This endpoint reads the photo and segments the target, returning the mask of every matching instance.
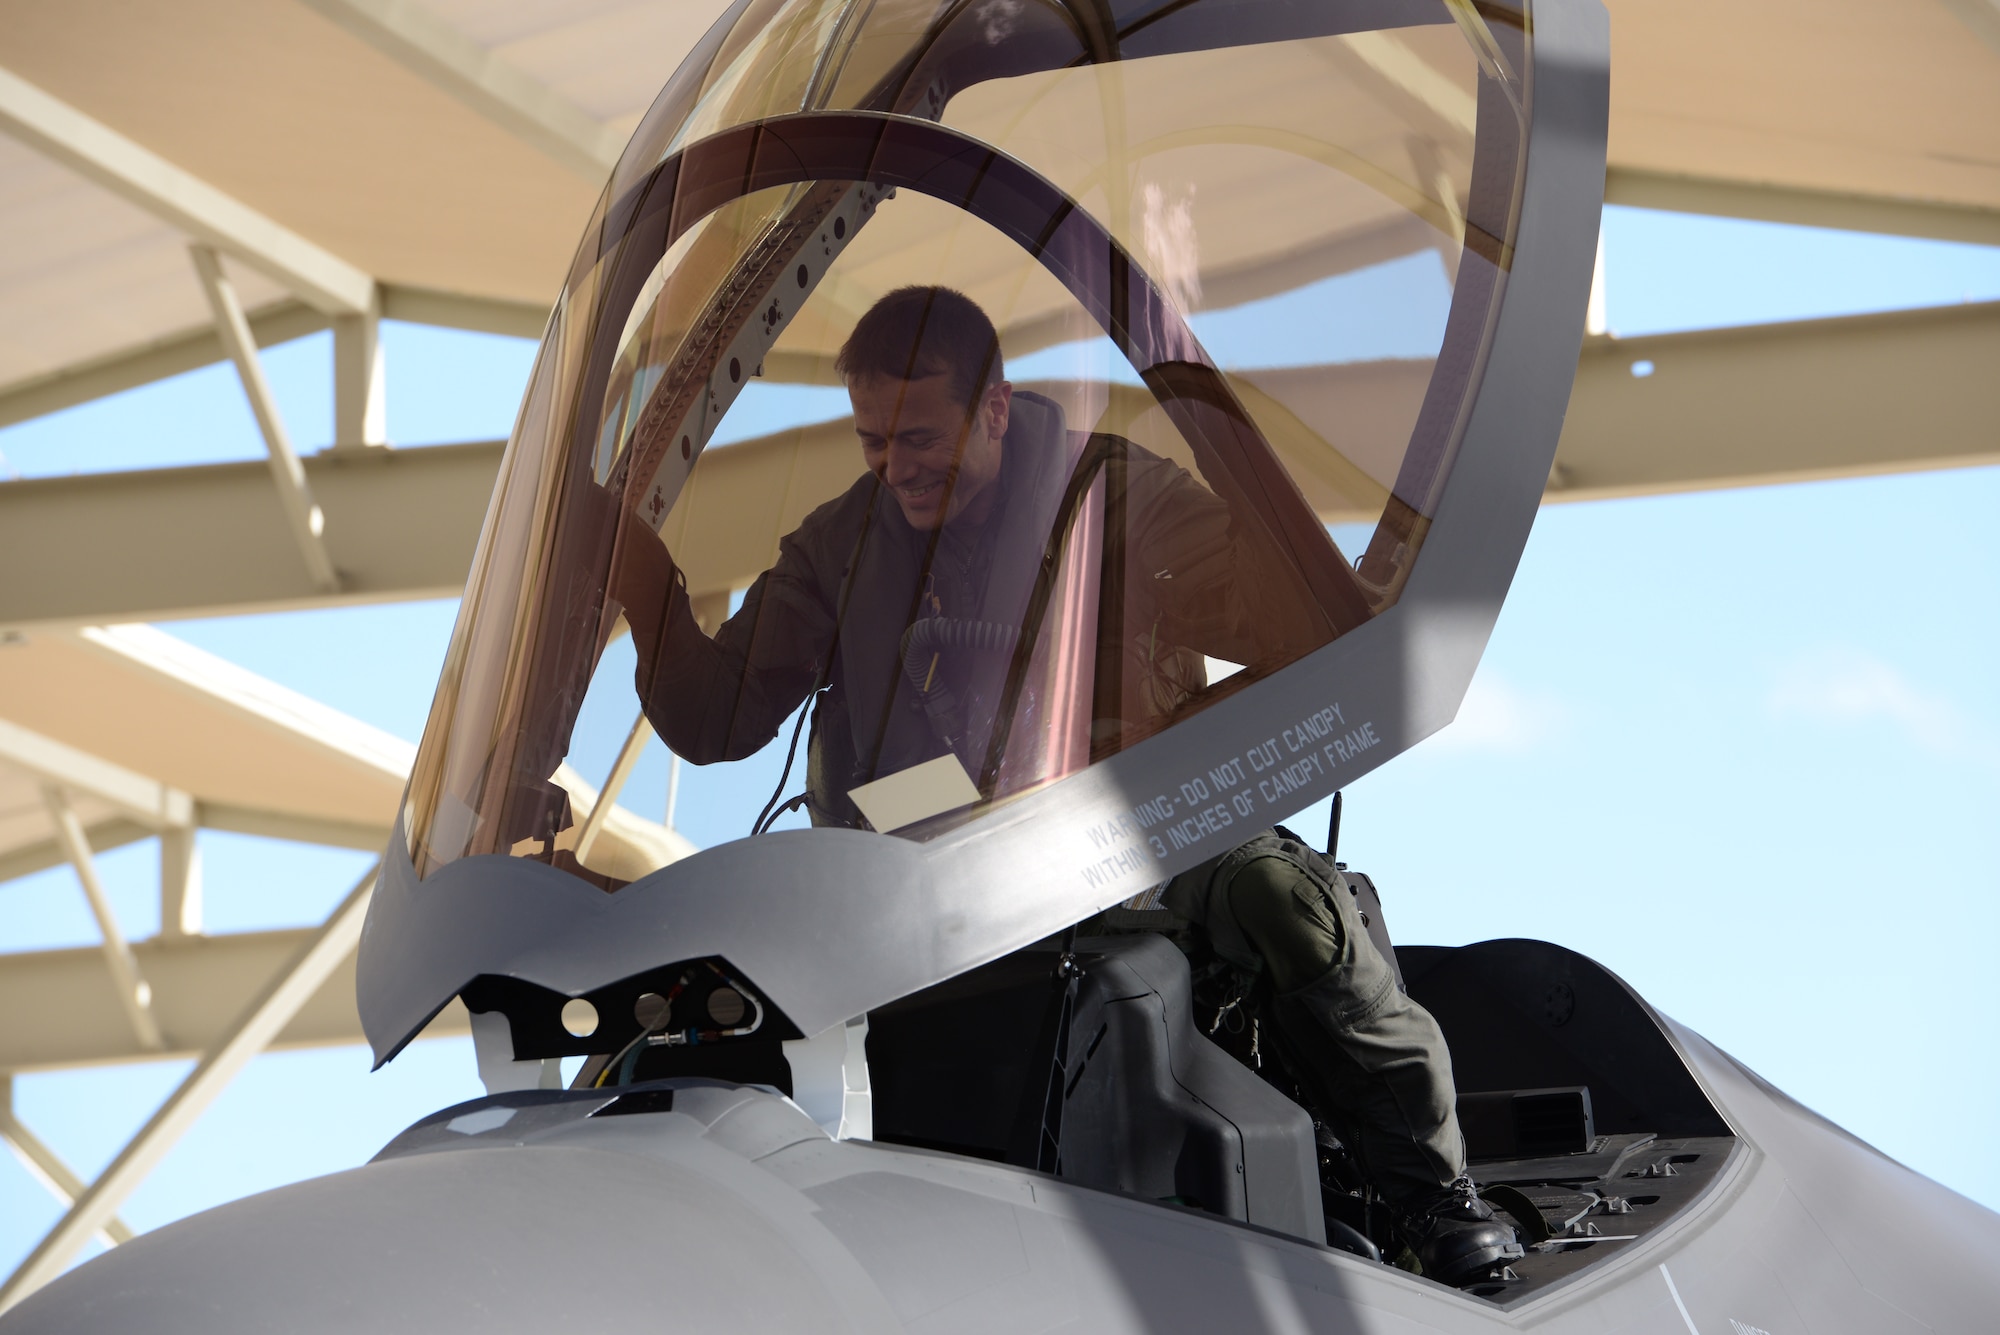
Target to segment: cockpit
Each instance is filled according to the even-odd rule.
[[[927,838],[1109,757],[1316,650],[1394,603],[1422,546],[1507,273],[1523,154],[1520,30],[1446,3],[1385,29],[1366,7],[1310,21],[1263,6],[1177,6],[1097,34],[1061,5],[749,5],[691,58],[633,140],[558,305],[516,429],[405,818],[420,876],[467,855],[535,856],[611,885],[659,865],[667,842],[591,825],[579,781],[611,777],[564,765],[584,711],[621,693],[635,746],[660,729],[634,698],[619,575],[654,564],[672,570],[675,623],[757,650],[762,671],[673,746],[690,790],[731,787],[734,767],[770,768],[767,746],[791,753],[805,697],[837,692],[866,736],[813,738],[840,759],[821,820]],[[888,292],[918,286],[962,294],[993,326],[993,374],[1014,395],[1004,511],[972,554],[947,524],[930,551],[886,500],[812,532],[846,579],[803,613],[784,545],[820,509],[871,483],[837,360],[859,317]],[[682,633],[649,668],[662,717],[687,693],[695,639]],[[1188,486],[1170,543],[1156,501],[1168,474]],[[981,588],[942,598],[960,558],[980,561]],[[750,835],[765,812],[759,802],[730,834]]]
[[[1161,916],[1159,887],[1352,781],[1451,720],[1493,622],[1546,477],[1576,352],[1602,182],[1602,34],[1471,0],[1109,0],[740,0],[669,81],[618,164],[564,283],[510,442],[362,950],[363,1021],[384,1061],[456,995],[472,1010],[490,1085],[544,1082],[548,1062],[586,1056],[580,1084],[599,1090],[695,1079],[778,1089],[835,1133],[1009,1162],[1323,1241],[1370,1228],[1326,1208],[1312,1117],[1212,1038],[1227,1016]],[[1662,1134],[1726,1135],[1675,1090]],[[1147,1106],[1146,1134],[1106,1110]]]

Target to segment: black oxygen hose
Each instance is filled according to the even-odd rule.
[[[902,661],[907,678],[916,686],[928,714],[948,745],[956,746],[958,740],[954,733],[958,707],[957,698],[938,671],[939,657],[945,649],[1011,654],[1020,638],[1020,629],[1015,626],[969,619],[939,616],[919,620],[911,624],[902,637]]]

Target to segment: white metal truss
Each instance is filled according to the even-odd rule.
[[[0,718],[0,759],[35,774],[45,781],[89,794],[121,810],[150,831],[186,829],[195,823],[195,803],[191,795],[146,776],[9,721]]]
[[[60,786],[50,784],[43,787],[43,796],[59,841],[72,865],[100,931],[103,953],[120,1003],[141,1046],[152,1051],[164,1050],[166,1044],[152,1010],[152,989],[145,980],[113,912],[82,825]]]
[[[655,734],[643,711],[638,714],[616,757],[610,773],[582,821],[576,843],[575,856],[580,863],[587,860],[610,813],[615,807],[616,801],[645,747]]]
[[[56,1153],[20,1121],[13,1105],[13,1076],[0,1073],[0,1140],[5,1140],[27,1170],[67,1210],[84,1194],[86,1186]],[[133,1232],[114,1212],[104,1223],[97,1236],[107,1247],[132,1240]]]
[[[364,313],[337,317],[333,320],[335,448],[342,450],[386,445],[385,363],[380,337],[380,309],[372,308]]]
[[[6,426],[154,382],[223,360],[228,355],[211,323],[193,331],[178,331],[161,339],[90,362],[0,388],[0,426]],[[544,331],[549,312],[546,303],[512,301],[394,285],[381,286],[379,318],[537,340]],[[349,355],[364,366],[366,342],[340,336],[345,317],[330,318],[302,302],[285,301],[247,314],[256,344],[266,347],[334,327],[337,385],[365,384],[365,393],[343,392],[336,405],[337,444],[354,441],[347,426],[359,403],[365,444],[372,414],[379,412],[382,382],[379,341],[368,381],[357,381],[340,369]]]
[[[0,1313],[60,1273],[91,1237],[105,1230],[121,1205],[247,1063],[264,1050],[335,969],[348,959],[357,944],[376,877],[372,867],[292,960],[252,1002],[226,1036],[209,1051],[161,1107],[133,1137],[100,1176],[78,1195],[71,1207],[0,1288]]]
[[[623,147],[624,137],[601,124],[564,97],[490,53],[421,6],[394,0],[303,0],[314,10],[593,184],[604,182]]]
[[[327,314],[364,314],[374,306],[373,277],[7,70],[0,69],[0,128],[204,243],[247,263]]]
[[[2000,360],[2000,302],[1635,338],[1596,337],[1585,345],[1548,499],[1599,498],[1986,463],[2000,455],[1991,424],[2000,418],[2000,384],[1986,370]],[[0,483],[0,565],[40,569],[39,579],[0,585],[0,626],[131,620],[308,606],[332,602],[286,565],[286,537],[275,523],[259,526],[244,504],[257,482],[253,465]],[[338,601],[447,596],[461,589],[502,448],[495,444],[366,454],[339,467],[324,457],[305,466],[329,517],[329,543],[347,579]],[[771,562],[777,540],[800,515],[783,511],[829,479],[850,479],[859,466],[850,430],[838,421],[738,443],[702,455],[683,503],[690,515],[676,549],[688,551],[690,594],[712,598],[746,586]],[[226,531],[236,556],[216,560],[215,534]],[[1652,362],[1660,373],[1635,378],[1635,362]],[[729,498],[727,504],[697,505],[703,495]]]
[[[214,249],[198,244],[189,248],[224,346],[236,369],[267,448],[270,472],[294,540],[315,588],[324,593],[337,592],[341,581],[323,543],[324,514],[312,498],[310,485],[287,433],[241,305]]]
[[[1894,235],[2000,246],[2000,211],[1915,199],[1897,199],[1614,167],[1607,170],[1605,198],[1607,204],[1887,235]],[[1986,4],[1990,0],[1961,0],[1967,4]],[[2000,10],[1996,10],[1995,27],[2000,30]]]
[[[160,836],[160,917],[162,938],[172,941],[200,935],[202,931],[203,901],[199,850],[195,829],[191,826],[164,830]]]
[[[249,1001],[295,955],[314,928],[300,927],[169,939],[162,936],[133,942],[132,950],[153,991],[154,1010],[168,1021],[166,1052],[141,1049],[124,1014],[112,998],[100,949],[94,946],[0,953],[0,1014],[35,1017],[33,1022],[0,1026],[0,1071],[22,1074],[197,1058],[220,1042]],[[273,1040],[275,1051],[359,1045],[366,1041],[359,1022],[351,967],[343,964]],[[461,1006],[452,1005],[425,1032],[432,1037],[465,1034],[469,1022]]]
[[[1996,51],[2000,51],[2000,0],[1943,0],[1944,4],[1972,31]]]
[[[301,461],[313,498],[326,515],[324,541],[343,582],[338,595],[316,586],[297,557],[295,538],[271,497],[266,463],[246,462],[168,470],[103,473],[0,483],[0,568],[37,571],[35,579],[0,580],[0,626],[95,625],[366,602],[455,597],[462,591],[503,450],[502,441],[406,450],[327,451]]]

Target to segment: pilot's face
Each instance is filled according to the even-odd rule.
[[[1011,399],[1011,385],[1003,381],[987,388],[968,419],[965,402],[944,373],[908,380],[868,375],[848,382],[854,422],[868,468],[892,491],[906,520],[916,529],[929,530],[969,512],[975,520],[991,507],[994,479],[998,476]]]

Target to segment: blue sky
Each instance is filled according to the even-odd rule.
[[[2000,1206],[2000,1144],[1987,1134],[1940,1135],[2000,1125],[2000,999],[1987,984],[1986,944],[2000,929],[2000,524],[2000,468],[1545,508],[1460,722],[1349,791],[1342,855],[1375,876],[1399,940],[1445,943],[1534,935],[1582,950],[1619,972],[1664,1010],[1887,1152],[1986,1204]],[[2000,298],[2000,251],[1614,209],[1605,216],[1610,324],[1624,335]],[[410,1120],[479,1091],[465,1042],[419,1043],[378,1074],[360,1049],[273,1054],[259,1058],[124,1207],[128,1223],[146,1229],[245,1193],[361,1162]],[[173,624],[169,631],[407,739],[419,735],[455,607],[438,602]],[[219,366],[0,432],[0,477],[262,457],[234,380]],[[389,432],[403,446],[505,435],[534,349],[521,341],[390,325]],[[308,922],[325,913],[369,861],[362,855],[205,832],[208,921],[218,932]],[[19,1114],[86,1176],[100,1169],[185,1070],[166,1064],[18,1078]],[[0,951],[90,944],[96,935],[70,873],[59,869],[0,886]],[[273,349],[268,363],[296,442],[309,451],[331,436],[325,337]],[[57,1204],[8,1156],[0,1156],[0,1269],[11,1268],[57,1217]],[[135,937],[157,929],[155,852],[139,844],[102,859],[121,920]],[[727,802],[687,780],[681,822],[700,843],[736,834]],[[607,757],[630,717],[611,700],[582,729],[578,759]],[[643,762],[625,801],[657,818],[667,767],[657,751]],[[1254,339],[1224,312],[1202,336]],[[821,416],[823,395],[770,409]],[[1323,831],[1324,804],[1296,822]]]

